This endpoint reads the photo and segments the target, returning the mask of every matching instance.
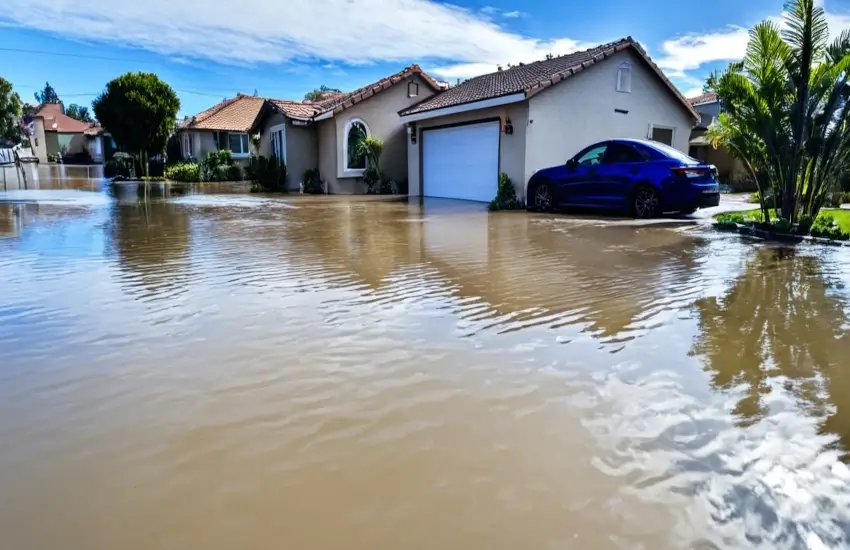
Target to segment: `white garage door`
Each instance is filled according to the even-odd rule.
[[[430,197],[438,197],[488,202],[495,197],[498,185],[500,122],[494,121],[484,123],[459,126],[442,129],[423,131],[423,182],[422,195]]]

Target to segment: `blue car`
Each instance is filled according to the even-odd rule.
[[[553,211],[560,208],[589,208],[626,213],[638,218],[651,218],[666,212],[694,213],[698,208],[718,206],[720,198],[716,167],[701,162],[669,146],[655,141],[631,139],[613,139],[588,146],[563,165],[543,169],[535,173],[529,181],[526,194],[528,209],[534,211]]]

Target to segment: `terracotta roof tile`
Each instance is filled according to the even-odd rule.
[[[182,129],[188,129],[222,131],[245,132],[251,128],[265,101],[264,98],[239,94],[234,98],[227,99],[187,120],[181,121],[178,127]]]
[[[632,48],[641,56],[689,111],[696,120],[699,116],[677,88],[666,78],[661,70],[654,64],[640,45],[630,37],[605,44],[583,51],[521,65],[473,78],[400,112],[402,116],[470,103],[523,92],[527,98],[625,49]]]
[[[273,104],[277,109],[285,115],[291,118],[306,119],[310,118],[319,112],[317,105],[312,103],[308,103],[286,100],[272,99],[268,101]]]
[[[73,133],[83,133],[93,125],[90,123],[82,122],[65,115],[63,106],[59,103],[53,104],[45,104],[41,106],[35,116],[43,118],[44,122],[45,131],[50,132]]]
[[[438,83],[418,66],[414,64],[397,73],[384,78],[378,81],[350,92],[334,96],[330,98],[313,104],[319,107],[318,115],[330,111],[337,113],[375,95],[398,83],[405,81],[416,74],[435,91],[442,90]]]
[[[692,105],[695,105],[707,103],[712,103],[717,101],[717,94],[713,92],[709,92],[692,98],[688,98],[688,102]]]

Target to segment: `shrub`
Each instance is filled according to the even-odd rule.
[[[835,220],[832,215],[825,214],[818,216],[811,228],[811,236],[820,237],[836,240],[850,240],[850,234],[843,232],[838,224]]]
[[[226,171],[227,180],[232,181],[242,181],[244,178],[244,172],[242,166],[235,164],[228,167]]]
[[[200,164],[201,170],[201,176],[204,181],[224,181],[228,179],[228,171],[229,167],[233,166],[233,160],[231,151],[226,149],[218,151],[211,151],[206,154]]]
[[[246,170],[247,176],[252,182],[252,191],[275,192],[286,192],[286,182],[287,170],[285,164],[275,157],[268,158],[263,156],[252,156],[249,162],[248,170]]]
[[[499,175],[498,189],[496,197],[490,202],[488,208],[492,211],[501,210],[520,209],[524,208],[524,204],[517,199],[514,185],[506,173],[502,172]]]
[[[824,198],[824,206],[834,208],[840,208],[842,201],[843,197],[843,193],[827,193]]]
[[[114,159],[106,162],[104,166],[104,177],[109,178],[121,177],[124,178],[131,178],[131,172],[128,164],[119,159]]]
[[[792,224],[788,219],[784,218],[779,218],[774,225],[775,229],[779,232],[786,233],[790,232],[792,228]]]
[[[715,218],[718,224],[742,224],[746,223],[744,215],[741,213],[727,213],[719,215]]]
[[[182,162],[166,168],[166,177],[170,180],[185,182],[201,182],[201,172],[199,164],[192,162]]]
[[[797,232],[800,235],[807,235],[811,231],[813,224],[813,217],[806,215],[800,217],[800,219],[798,223]]]
[[[302,189],[304,193],[313,194],[324,194],[324,188],[318,168],[305,170],[302,176]]]

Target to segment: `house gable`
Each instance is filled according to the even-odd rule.
[[[586,146],[596,142],[614,138],[632,138],[645,139],[650,137],[650,126],[672,130],[674,147],[687,152],[690,133],[695,121],[689,110],[682,108],[682,102],[673,96],[638,52],[627,48],[611,56],[609,62],[596,64],[583,70],[583,77],[568,79],[558,86],[552,86],[531,97],[529,104],[525,176],[526,182],[536,170],[563,163]],[[631,69],[631,92],[617,91],[618,68],[624,64]]]

